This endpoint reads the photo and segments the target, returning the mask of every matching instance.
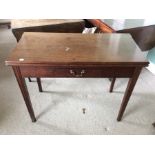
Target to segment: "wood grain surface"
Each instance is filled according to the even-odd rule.
[[[25,32],[20,41],[15,48],[6,61],[7,65],[37,65],[57,65],[55,64],[62,65],[84,64],[99,65],[97,64],[104,65],[139,65],[144,66],[148,65],[148,61],[146,59],[146,53],[141,52],[141,51],[133,40],[129,34],[81,34],[69,33],[71,34],[65,33],[47,33]]]

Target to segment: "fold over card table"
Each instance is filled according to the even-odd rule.
[[[33,123],[36,121],[35,115],[26,85],[25,80],[26,77],[35,77],[39,80],[41,77],[62,78],[109,78],[113,79],[111,84],[110,91],[111,93],[114,85],[115,78],[130,78],[121,104],[117,119],[119,121],[121,120],[126,107],[133,90],[142,68],[148,65],[148,61],[146,59],[146,53],[141,52],[129,34],[85,34],[63,33],[45,33],[27,32],[23,34],[21,39],[17,45],[10,54],[6,61],[6,65],[12,66],[15,75],[29,113]],[[38,86],[41,90],[41,81]]]

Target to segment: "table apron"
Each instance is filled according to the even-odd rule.
[[[56,67],[38,66],[20,66],[20,70],[23,77],[53,77],[60,78],[64,77],[73,78],[92,78],[109,77],[121,77],[125,78],[132,77],[135,67],[72,67],[64,67],[66,68],[60,67]]]

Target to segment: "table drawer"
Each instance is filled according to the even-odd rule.
[[[46,67],[42,66],[36,67],[35,67],[24,66],[20,67],[21,72],[23,77],[65,77],[78,78],[82,78],[86,77],[90,78],[101,77],[131,77],[133,73],[134,69],[134,67],[87,67],[89,68],[83,67],[77,67],[79,68],[74,67],[62,68]]]

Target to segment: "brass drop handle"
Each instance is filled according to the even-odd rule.
[[[82,77],[85,72],[85,70],[81,70],[80,74],[77,74],[75,71],[71,70],[70,69],[70,74],[71,74],[76,77]]]

